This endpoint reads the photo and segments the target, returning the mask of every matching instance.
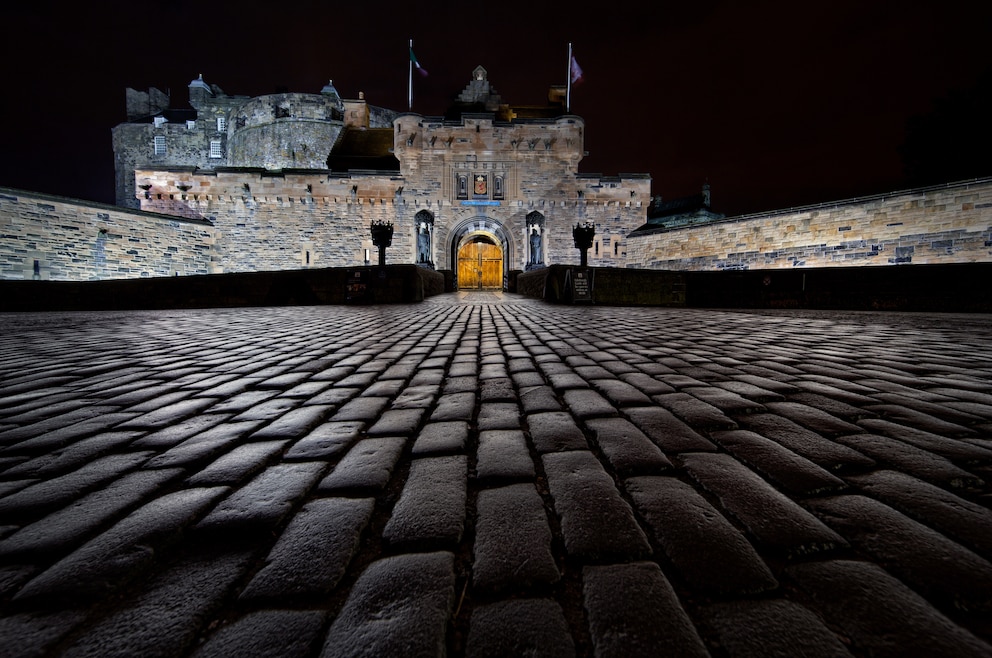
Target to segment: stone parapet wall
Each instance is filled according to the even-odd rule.
[[[516,292],[525,296],[540,299],[554,303],[588,303],[612,306],[685,306],[685,283],[683,274],[670,272],[613,268],[577,267],[561,265],[552,266],[518,274],[516,278]],[[577,272],[584,272],[588,284],[588,299],[575,300],[573,281]]]
[[[209,222],[176,218],[0,187],[0,279],[76,280],[121,279],[214,273],[211,262],[217,235]]]
[[[637,231],[627,239],[627,267],[693,271],[872,266],[907,264],[975,263],[992,261],[992,178],[963,182],[794,209],[730,218],[701,226]]]
[[[415,303],[445,291],[445,275],[413,265],[397,265],[383,267],[337,268],[119,280],[89,281],[24,281],[0,280],[0,312],[72,311],[244,307],[302,305]]]

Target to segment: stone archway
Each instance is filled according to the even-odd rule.
[[[498,290],[504,288],[509,264],[513,262],[514,244],[509,234],[499,221],[485,217],[473,217],[458,223],[449,234],[448,246],[450,261],[453,265],[456,285],[459,289],[475,289]]]

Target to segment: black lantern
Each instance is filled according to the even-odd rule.
[[[573,236],[575,247],[580,250],[580,267],[587,267],[587,251],[592,245],[595,232],[595,228],[594,223],[586,222],[581,224],[576,224],[573,229]]]
[[[391,245],[393,233],[393,224],[390,222],[373,220],[370,227],[373,244],[379,249],[379,266],[385,266],[385,249]]]

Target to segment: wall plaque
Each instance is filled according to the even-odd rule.
[[[591,270],[583,268],[577,268],[569,270],[570,277],[570,288],[573,302],[592,302],[592,283]]]

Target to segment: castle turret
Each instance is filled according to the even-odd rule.
[[[333,84],[333,80],[329,80],[329,82],[322,88],[320,93],[327,101],[331,109],[332,119],[338,120],[344,118],[345,104]]]
[[[214,92],[203,79],[202,73],[198,78],[190,82],[188,86],[189,90],[189,101],[191,106],[198,109],[202,103],[208,101],[214,97]]]
[[[320,93],[323,95],[332,97],[335,99],[340,99],[340,96],[333,84],[333,80],[329,80],[329,82],[322,88]]]

